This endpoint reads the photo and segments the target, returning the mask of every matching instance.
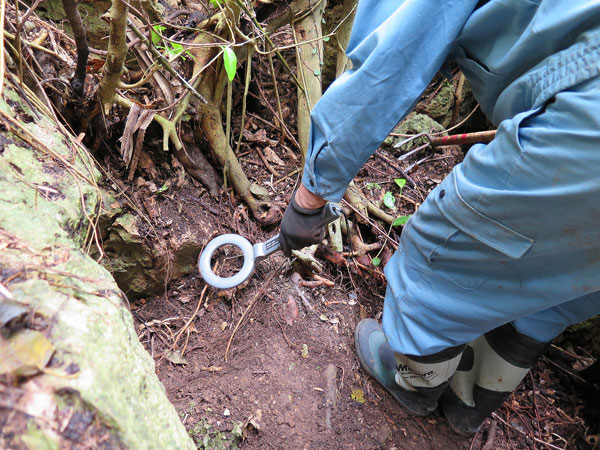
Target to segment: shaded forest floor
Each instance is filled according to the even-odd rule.
[[[261,263],[247,285],[230,291],[220,291],[210,288],[202,295],[205,284],[196,273],[171,283],[163,295],[138,301],[132,305],[142,342],[155,359],[158,374],[190,433],[201,448],[338,448],[368,449],[515,448],[593,448],[583,438],[598,431],[594,401],[585,401],[586,393],[576,388],[576,377],[569,375],[592,361],[591,355],[566,338],[548,351],[515,393],[495,415],[486,421],[480,433],[469,439],[454,435],[438,411],[426,418],[416,418],[403,411],[392,398],[361,370],[354,353],[353,333],[356,323],[363,317],[381,317],[385,285],[378,268],[371,266],[372,274],[351,263],[344,267],[327,261],[325,252],[320,258],[324,263],[323,278],[333,281],[334,287],[314,286],[309,271],[301,267],[295,276],[291,262],[280,253]],[[214,219],[214,235],[230,232],[240,233],[256,243],[272,236],[277,230],[262,230],[243,214],[244,208],[229,201],[215,202],[190,184],[181,190],[172,192],[173,199],[159,200],[185,205],[161,220],[194,222],[205,201],[219,216]],[[463,156],[461,148],[449,147],[435,155],[436,161],[420,166],[411,174],[420,188],[406,190],[398,199],[398,214],[414,213],[413,199],[417,201],[438,183]],[[374,198],[390,187],[397,174],[384,160],[373,157],[358,175],[358,184]],[[190,317],[195,317],[177,345],[183,352],[184,362],[171,354],[173,339]],[[277,192],[276,199],[286,202],[296,180],[270,186]],[[226,362],[225,354],[233,329],[244,313],[246,318],[234,336]],[[248,160],[247,168],[260,167],[262,163],[255,152]],[[364,229],[365,242],[381,239]],[[268,187],[270,176],[262,174],[262,180]],[[368,187],[378,183],[382,189]],[[283,158],[289,165],[297,162]]]

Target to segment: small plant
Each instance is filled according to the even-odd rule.
[[[210,424],[203,420],[194,425],[188,432],[188,433],[193,439],[199,449],[223,450],[232,449],[237,449],[240,442],[241,442],[243,435],[241,422],[234,422],[232,431],[229,433],[222,432],[214,430]]]
[[[229,81],[233,81],[236,73],[237,63],[237,58],[235,52],[229,47],[223,47],[223,59],[225,70],[228,76]]]
[[[161,33],[166,30],[166,27],[161,25],[153,25],[151,32],[151,40],[153,44],[158,50],[162,50],[170,59],[173,58],[180,57],[184,60],[186,59],[185,55],[189,56],[193,58],[193,55],[189,51],[185,51],[184,47],[182,44],[175,42],[166,42],[165,45],[160,44],[163,40],[161,36]]]

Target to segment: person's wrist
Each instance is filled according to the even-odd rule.
[[[305,186],[301,184],[295,195],[295,201],[297,205],[303,208],[308,209],[317,209],[322,207],[326,204],[326,200],[323,199],[317,195],[309,191]]]

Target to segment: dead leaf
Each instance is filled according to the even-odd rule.
[[[26,314],[28,310],[25,306],[9,299],[7,300],[3,300],[0,304],[0,328],[5,326],[9,322],[14,319],[22,316]],[[8,296],[5,297],[9,298]]]
[[[306,359],[309,355],[308,352],[308,348],[307,344],[303,344],[302,347],[301,356]]]
[[[200,369],[204,371],[213,372],[220,372],[224,369],[222,367],[216,366],[211,366],[207,367],[205,366],[201,366]]]
[[[253,133],[248,130],[244,130],[243,133],[245,139],[252,142],[256,142],[263,143],[267,142],[266,130],[264,129],[259,129],[259,130],[254,133]]]
[[[0,366],[0,375],[9,374],[17,376],[26,376],[33,375],[42,370],[48,363],[55,350],[54,346],[49,342],[43,334],[35,330],[25,329],[6,339],[0,339],[0,360],[2,363]]]
[[[285,164],[270,147],[265,147],[263,150],[266,159],[270,162],[274,164],[283,166]]]
[[[268,198],[271,196],[270,195],[269,191],[265,188],[261,186],[256,183],[252,183],[249,187],[251,193],[259,198]]]
[[[251,415],[245,422],[242,429],[242,436],[244,440],[248,437],[249,433],[253,430],[257,432],[261,430],[261,426],[260,422],[262,418],[262,411],[259,409],[257,409],[256,412]]]
[[[364,395],[364,391],[360,389],[352,389],[351,397],[354,401],[358,403],[363,404],[365,403]]]
[[[184,365],[188,364],[187,360],[182,356],[180,351],[178,350],[174,350],[176,351],[169,351],[166,356],[167,360],[168,360],[174,364]]]
[[[287,325],[291,327],[297,318],[299,313],[297,304],[295,300],[292,296],[289,296],[287,302],[283,305],[284,315],[284,319]]]
[[[360,318],[361,320],[367,318],[368,318],[368,313],[365,307],[361,304],[360,307]]]

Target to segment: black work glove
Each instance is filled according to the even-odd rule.
[[[299,206],[296,202],[294,193],[281,222],[280,232],[278,240],[285,255],[289,257],[292,250],[296,250],[319,243],[325,238],[325,217],[324,206],[316,209],[306,209]]]

